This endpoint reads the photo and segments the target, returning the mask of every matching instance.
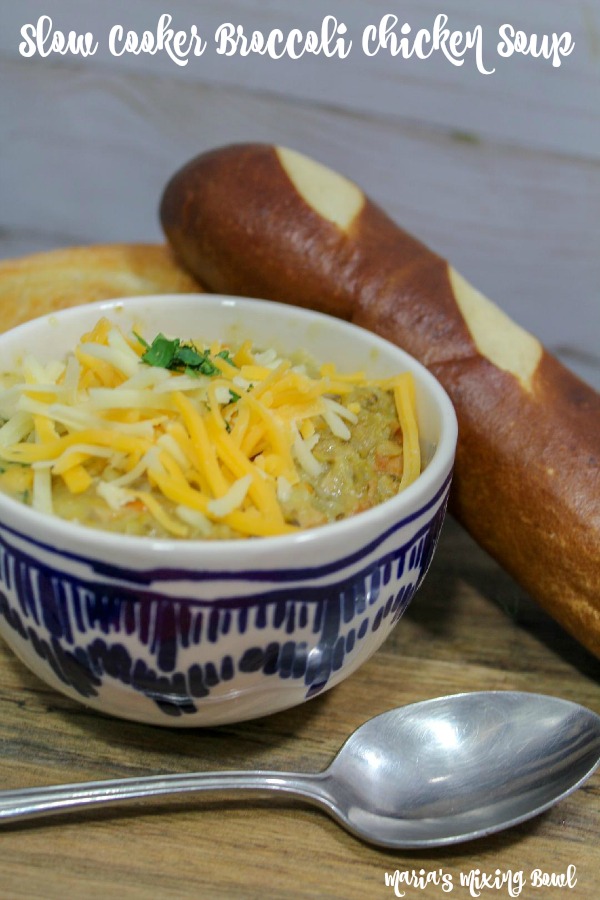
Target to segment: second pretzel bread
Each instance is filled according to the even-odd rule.
[[[460,424],[451,510],[472,535],[558,621],[596,655],[600,655],[600,396],[545,350],[543,346],[470,285],[448,263],[399,226],[347,179],[296,152],[268,145],[250,144],[221,148],[194,159],[173,176],[162,197],[162,226],[175,252],[187,269],[212,291],[261,297],[316,309],[350,320],[391,340],[419,359],[439,378],[454,402]]]

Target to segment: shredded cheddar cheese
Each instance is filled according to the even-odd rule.
[[[208,347],[158,336],[151,346],[135,332],[129,336],[103,317],[65,360],[45,364],[26,356],[17,372],[0,377],[0,487],[44,512],[67,515],[87,523],[80,509],[84,499],[101,505],[98,519],[113,523],[124,516],[142,515],[153,522],[159,533],[178,538],[222,536],[251,537],[283,534],[326,521],[327,515],[305,502],[340,494],[347,488],[349,450],[356,438],[361,454],[372,457],[377,478],[364,476],[351,514],[407,487],[420,475],[421,462],[413,380],[409,372],[383,380],[368,380],[362,372],[341,373],[329,362],[310,372],[306,365],[280,358],[273,349],[257,350],[247,341],[236,349],[215,341]],[[361,449],[375,419],[360,430],[368,405],[377,410],[383,396],[388,398],[380,444]],[[388,493],[380,496],[376,482],[389,480]],[[329,520],[344,515],[336,508]]]

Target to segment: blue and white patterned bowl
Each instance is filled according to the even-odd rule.
[[[363,369],[375,377],[410,369],[416,378],[420,430],[428,463],[422,475],[404,493],[354,518],[289,536],[213,542],[164,540],[108,534],[47,516],[0,494],[0,635],[28,667],[55,689],[106,714],[159,725],[206,726],[255,718],[297,705],[344,680],[378,649],[405,610],[429,568],[445,513],[457,437],[456,416],[447,395],[430,373],[400,349],[363,330],[336,319],[276,303],[211,295],[172,295],[95,303],[34,320],[0,337],[1,368],[7,370],[25,349],[46,360],[66,352],[104,314],[128,328],[140,322],[146,334],[167,333],[254,341],[289,353],[299,348],[348,370]]]

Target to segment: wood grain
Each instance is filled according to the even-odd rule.
[[[0,122],[6,138],[0,141],[0,257],[73,244],[161,241],[157,202],[168,179],[185,160],[219,145],[244,141],[267,141],[293,147],[351,177],[398,222],[454,264],[474,284],[585,379],[600,387],[597,333],[598,319],[600,188],[596,160],[531,150],[524,132],[522,145],[426,126],[416,120],[341,109],[247,90],[247,86],[223,87],[172,78],[80,68],[37,60],[17,62],[0,58]]]
[[[116,0],[88,7],[75,0],[54,0],[51,11],[41,8],[35,0],[21,0],[2,11],[3,27],[0,31],[0,54],[7,59],[22,59],[18,52],[21,26],[51,12],[54,26],[64,31],[93,32],[100,45],[97,54],[84,60],[70,57],[70,70],[88,75],[107,71],[122,75],[158,76],[180,84],[244,86],[246,90],[299,101],[304,104],[387,118],[392,122],[410,121],[481,138],[584,159],[599,158],[600,138],[597,128],[598,40],[600,17],[597,3],[566,4],[560,0],[505,0],[500,4],[483,4],[470,0],[447,0],[442,6],[434,0],[406,0],[400,6],[381,0],[360,3],[337,0],[292,6],[285,0],[203,0],[180,0],[171,11],[159,0],[129,0],[126,9]],[[461,67],[451,65],[440,52],[427,60],[396,58],[385,52],[369,58],[361,49],[362,30],[393,11],[398,15],[398,30],[406,21],[414,33],[420,28],[432,29],[436,15],[445,12],[450,30],[472,31],[477,24],[483,28],[486,69],[496,68],[492,75],[480,75],[472,53]],[[275,60],[255,55],[222,57],[214,50],[214,33],[225,22],[242,25],[248,36],[256,28],[266,35],[276,26],[286,33],[293,28],[318,31],[326,14],[345,24],[354,46],[348,59],[306,56],[299,60]],[[119,23],[127,30],[156,32],[158,20],[168,10],[172,15],[172,29],[188,31],[193,23],[212,48],[183,67],[176,66],[166,53],[111,56],[107,38],[112,26]],[[517,54],[505,60],[497,55],[498,28],[507,22],[529,34],[572,33],[576,50],[555,70],[550,61]],[[42,61],[47,71],[56,61],[56,56]],[[36,60],[22,60],[28,68]]]
[[[534,690],[570,698],[600,712],[599,664],[559,630],[453,522],[448,520],[434,563],[419,595],[391,637],[372,660],[342,686],[301,708],[248,724],[201,731],[162,730],[103,718],[45,688],[0,644],[0,754],[3,788],[141,774],[250,767],[314,770],[324,767],[349,733],[365,719],[394,706],[457,691],[484,689]],[[292,803],[173,801],[139,804],[118,811],[90,812],[4,830],[1,835],[0,882],[4,895],[11,898],[111,897],[210,898],[355,898],[391,896],[383,881],[385,871],[442,870],[458,878],[475,867],[529,872],[538,867],[558,873],[575,864],[579,883],[569,897],[595,898],[600,783],[598,774],[583,789],[545,815],[510,832],[457,849],[424,854],[386,852],[358,842],[318,812]],[[413,896],[440,897],[440,891],[432,888]]]
[[[600,710],[600,665],[533,604],[451,519],[447,521],[429,574],[415,600],[386,643],[365,666],[337,688],[299,708],[248,723],[204,730],[161,729],[105,718],[47,689],[0,644],[0,754],[3,788],[122,776],[236,768],[277,768],[312,772],[326,766],[348,734],[366,719],[395,706],[454,692],[487,689],[514,689],[554,694]],[[384,872],[441,869],[453,876],[456,897],[469,897],[468,889],[459,887],[460,872],[503,870],[564,872],[570,864],[577,867],[577,885],[567,896],[592,900],[597,886],[600,772],[580,790],[541,817],[502,834],[451,849],[426,852],[390,852],[359,842],[318,811],[290,801],[173,799],[134,804],[114,810],[84,812],[1,830],[0,868],[1,892],[12,900],[69,897],[175,898],[345,898],[349,900],[395,896],[384,883]],[[406,896],[442,898],[441,887],[409,890]],[[522,897],[562,897],[564,892],[530,890]]]

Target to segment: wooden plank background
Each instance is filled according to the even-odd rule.
[[[84,60],[75,56],[20,57],[20,27],[49,12],[46,4],[32,0],[3,7],[0,42],[0,255],[4,257],[73,243],[162,239],[156,215],[160,192],[169,175],[189,157],[219,144],[248,140],[279,142],[306,152],[354,178],[403,225],[453,261],[456,267],[588,380],[599,385],[600,281],[600,114],[600,4],[595,0],[575,5],[555,0],[510,1],[482,6],[473,0],[453,0],[444,6],[451,28],[470,29],[483,25],[485,65],[497,67],[493,75],[480,75],[471,55],[459,69],[438,54],[426,61],[395,58],[383,53],[369,59],[359,47],[364,24],[377,22],[391,10],[386,0],[313,2],[293,9],[285,2],[196,2],[181,0],[170,5],[174,29],[188,29],[193,22],[209,38],[221,22],[243,23],[245,31],[317,27],[327,14],[346,24],[355,44],[349,59],[304,58],[299,61],[219,56],[211,51],[179,68],[166,54],[114,57],[108,52],[106,36],[114,23],[139,31],[155,29],[165,5],[155,0],[130,0],[125,11],[113,0],[91,7],[73,0],[55,0],[50,9],[55,29],[93,32],[101,44],[97,54]],[[494,53],[497,28],[505,21],[530,33],[572,32],[576,48],[560,67],[522,55],[503,60]],[[430,28],[440,9],[436,3],[410,0],[398,11],[399,21]]]
[[[253,140],[286,144],[311,155],[354,179],[399,222],[433,247],[590,383],[600,387],[600,0],[511,0],[483,3],[472,0],[326,0],[294,4],[280,0],[113,0],[3,0],[0,6],[0,258],[82,243],[162,240],[157,214],[160,193],[170,174],[191,156],[221,144]],[[0,756],[5,784],[12,786],[182,769],[265,766],[310,769],[326,764],[351,728],[384,708],[454,690],[510,688],[555,693],[600,709],[598,664],[561,630],[450,520],[419,598],[387,645],[354,678],[305,709],[247,725],[184,735],[99,718],[46,688],[0,645]],[[442,853],[392,855],[358,843],[317,812],[267,805],[150,808],[147,812],[75,817],[61,826],[19,827],[0,836],[0,898],[61,897],[332,897],[393,896],[383,885],[383,870],[416,868],[461,870],[580,866],[577,891],[535,891],[522,896],[595,898],[597,865],[598,778],[544,817],[482,843]],[[348,60],[225,58],[209,52],[179,68],[165,55],[115,58],[105,48],[111,25],[151,31],[165,11],[172,15],[174,29],[196,26],[209,39],[222,22],[241,23],[246,31],[318,27],[327,14],[345,23],[356,44]],[[425,61],[364,56],[358,43],[363,27],[394,11],[414,28],[431,27],[437,13],[445,12],[453,29],[483,27],[487,64],[497,66],[493,76],[478,73],[471,55],[459,69],[438,56]],[[63,31],[93,31],[102,46],[94,57],[23,58],[19,54],[20,28],[45,14]],[[494,54],[496,30],[505,21],[532,34],[572,32],[576,50],[559,67],[523,56],[502,60]],[[409,895],[443,896],[440,890]]]

